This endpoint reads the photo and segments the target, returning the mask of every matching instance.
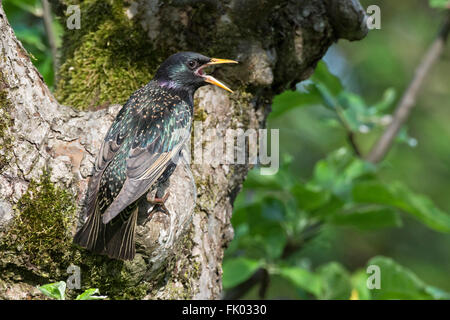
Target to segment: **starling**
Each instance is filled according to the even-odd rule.
[[[192,52],[181,52],[171,56],[161,64],[154,77],[148,84],[134,92],[118,113],[107,133],[96,159],[92,176],[89,182],[86,209],[87,221],[74,237],[75,243],[95,253],[108,255],[111,259],[132,260],[135,254],[135,228],[138,216],[139,202],[146,199],[147,192],[167,180],[175,169],[177,159],[185,142],[189,139],[193,115],[193,95],[198,88],[207,84],[213,84],[231,92],[229,88],[213,77],[204,73],[202,68],[212,65],[237,62],[232,60],[211,58]],[[165,201],[165,197],[154,201],[160,203]]]

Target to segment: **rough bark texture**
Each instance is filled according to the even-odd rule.
[[[96,287],[111,297],[176,299],[181,298],[218,299],[221,294],[221,266],[223,251],[234,235],[230,221],[233,202],[249,169],[250,165],[195,164],[189,165],[183,162],[170,180],[169,215],[157,213],[147,224],[138,226],[137,255],[135,261],[123,263],[91,255],[70,245],[70,236],[80,223],[68,223],[61,248],[48,248],[54,257],[59,252],[65,258],[51,262],[52,267],[27,256],[22,245],[14,245],[15,235],[8,230],[20,230],[17,226],[21,212],[30,212],[21,199],[27,194],[36,199],[44,194],[43,186],[27,191],[31,180],[41,181],[44,170],[50,170],[50,180],[58,188],[69,190],[81,210],[93,162],[103,137],[120,106],[129,94],[150,79],[160,62],[172,53],[183,50],[197,51],[210,56],[240,60],[240,66],[220,69],[218,77],[235,89],[233,94],[212,86],[200,88],[195,97],[195,118],[203,122],[204,130],[214,128],[222,137],[228,128],[255,129],[263,127],[273,96],[311,75],[316,64],[331,44],[341,38],[355,40],[363,38],[367,32],[364,12],[356,0],[320,1],[316,0],[294,1],[247,0],[243,1],[92,1],[81,1],[81,30],[66,30],[55,99],[32,64],[28,55],[14,35],[4,13],[0,7],[0,144],[0,236],[3,242],[0,254],[0,298],[24,298],[37,295],[34,285],[57,280],[64,280],[66,267],[71,263],[81,266],[83,286]],[[52,1],[55,12],[63,17],[67,5],[79,3],[75,1]],[[214,147],[214,141],[199,141],[205,151]]]

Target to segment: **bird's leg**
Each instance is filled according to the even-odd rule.
[[[147,213],[146,218],[144,224],[146,224],[152,217],[155,212],[159,211],[169,216],[169,212],[165,205],[165,203],[168,198],[170,193],[166,191],[169,186],[168,179],[159,179],[154,187],[147,192],[147,194],[142,195],[142,200],[141,202],[142,206],[148,208],[145,212]],[[156,192],[154,193],[154,189]]]
[[[154,198],[152,198],[150,193],[147,194],[147,201],[151,204],[153,204],[157,206],[161,209],[162,209],[161,211],[167,214],[168,214],[168,211],[165,205],[165,203],[170,194],[170,192],[165,193],[163,197],[158,197],[158,191]],[[154,210],[153,208],[152,212]]]
[[[159,193],[161,192],[157,189],[158,192],[154,193],[153,190],[150,190],[140,198],[138,202],[139,212],[138,217],[138,221],[137,221],[139,225],[145,225],[151,220],[153,216],[156,211],[161,211],[166,213],[167,210],[164,205],[164,201],[168,199],[168,194],[161,197]],[[159,208],[163,205],[162,209]]]
[[[154,206],[148,202],[146,198],[148,194],[144,194],[140,200],[139,201],[139,208],[138,221],[137,221],[139,225],[146,225],[147,222],[151,220],[152,216],[151,212]]]
[[[151,197],[151,193],[147,193],[147,198],[146,198],[149,203],[154,204],[164,204],[168,197],[170,193],[171,192],[167,192],[162,198],[159,198],[155,196],[154,198]]]
[[[156,186],[156,192],[153,198],[152,193],[153,192],[148,192],[146,198],[147,202],[154,205],[154,207],[151,211],[149,215],[151,215],[156,211],[160,211],[166,214],[167,215],[169,215],[169,212],[165,205],[165,203],[168,198],[170,194],[170,191],[165,192],[169,186],[168,180],[163,180],[165,181],[160,181]]]

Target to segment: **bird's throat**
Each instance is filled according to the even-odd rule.
[[[157,80],[160,87],[165,88],[171,90],[175,90],[180,89],[181,86],[176,82],[172,80]]]
[[[181,85],[175,81],[171,80],[157,80],[158,85],[162,88],[172,93],[173,94],[177,95],[191,106],[193,106],[193,96],[195,92],[195,89],[186,88]]]

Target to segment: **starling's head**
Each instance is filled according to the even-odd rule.
[[[228,91],[232,92],[229,88],[212,76],[204,74],[203,69],[204,68],[211,65],[229,63],[237,63],[236,61],[225,59],[209,58],[200,54],[192,52],[180,52],[171,56],[162,63],[156,73],[155,78],[161,86],[193,92],[200,87],[209,83],[216,85]]]

